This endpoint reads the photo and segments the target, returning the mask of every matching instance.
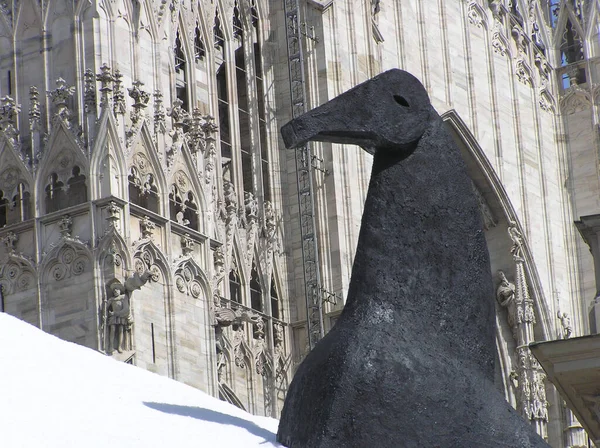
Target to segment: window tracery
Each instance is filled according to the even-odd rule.
[[[5,193],[5,191],[0,189],[0,228],[9,225],[25,221],[31,218],[31,206],[30,193],[25,184],[21,182],[17,186],[13,196],[11,198],[9,193]]]
[[[128,185],[130,202],[158,214],[159,212],[159,193],[155,178],[153,174],[145,169],[135,165],[130,168],[130,173],[128,177],[129,187]]]
[[[77,165],[74,165],[71,171],[71,175],[67,180],[65,184],[57,172],[53,172],[49,175],[48,182],[45,187],[45,209],[46,213],[54,212],[65,208],[83,203],[87,201],[87,177],[81,172],[81,168]]]
[[[562,38],[560,48],[561,65],[564,67],[584,60],[583,41],[576,28],[573,24],[570,18],[568,18],[562,34]],[[570,85],[577,84],[582,84],[586,82],[586,73],[584,67],[574,66],[568,69],[562,76],[563,82],[563,87],[567,89]]]

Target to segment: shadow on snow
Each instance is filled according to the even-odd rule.
[[[144,406],[166,413],[195,418],[201,420],[220,424],[237,426],[246,430],[255,436],[263,438],[266,441],[275,442],[275,434],[270,431],[259,426],[253,422],[242,418],[233,416],[213,410],[200,407],[179,405],[154,402],[143,402]]]

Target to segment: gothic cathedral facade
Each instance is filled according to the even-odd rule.
[[[304,105],[310,109],[387,69],[400,67],[420,78],[464,155],[480,205],[496,283],[498,361],[495,379],[508,400],[554,448],[587,447],[587,437],[529,352],[528,343],[596,332],[596,278],[593,255],[597,253],[600,206],[598,110],[599,2],[582,0],[274,0],[10,0],[0,5],[0,256],[1,309],[52,334],[194,386],[256,414],[278,416],[294,369],[309,347],[303,242],[297,169],[294,151],[285,150],[277,129],[291,118],[295,88],[289,51],[289,9],[298,6],[297,30],[303,50]],[[312,198],[319,270],[320,320],[324,332],[334,325],[348,287],[371,164],[370,156],[359,149],[323,143],[311,145]]]

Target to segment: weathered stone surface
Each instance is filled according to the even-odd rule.
[[[300,365],[290,387],[280,421],[278,440],[289,447],[547,447],[530,425],[519,416],[493,385],[494,343],[494,291],[480,213],[463,160],[419,81],[408,73],[394,69],[372,79],[286,125],[281,131],[288,148],[310,140],[356,143],[374,154],[374,163],[346,306],[336,325]]]

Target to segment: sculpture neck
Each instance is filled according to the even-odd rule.
[[[421,140],[414,152],[404,160],[376,152],[362,223],[345,312],[351,318],[354,310],[370,307],[368,314],[380,313],[382,308],[389,312],[399,336],[412,340],[441,340],[438,347],[462,353],[466,359],[478,352],[487,366],[486,374],[493,375],[493,359],[494,297],[487,249],[476,199],[460,153],[438,120]]]

